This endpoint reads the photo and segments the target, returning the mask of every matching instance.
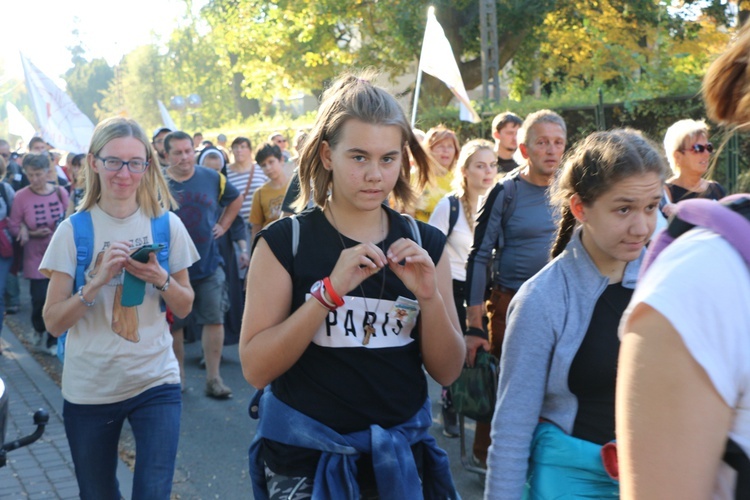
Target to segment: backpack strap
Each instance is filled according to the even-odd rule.
[[[416,220],[412,216],[408,214],[401,214],[407,221],[410,227],[413,239],[421,248],[422,244],[422,240],[420,230]]]
[[[222,173],[218,173],[219,177],[219,195],[218,200],[221,200],[225,191],[227,179],[226,178]]]
[[[85,272],[92,260],[94,249],[94,245],[93,222],[89,211],[81,211],[72,215],[70,218],[73,228],[74,239],[76,250],[76,269],[74,279],[74,293],[79,288],[85,284]]]
[[[456,193],[451,193],[448,197],[450,207],[449,216],[449,224],[448,231],[446,235],[447,239],[450,236],[458,220],[459,212],[459,199]]]
[[[159,216],[151,219],[151,227],[153,242],[156,243],[162,243],[166,246],[157,255],[158,262],[169,274],[169,255],[171,234],[170,229],[169,213],[168,211]]]
[[[723,461],[737,472],[737,477],[735,487],[735,494],[734,498],[738,500],[750,498],[750,460],[739,445],[731,439],[728,439],[726,445],[723,457]]]
[[[516,194],[517,190],[517,184],[519,177],[519,172],[515,172],[504,176],[502,184],[504,193],[503,206],[502,225],[504,230],[507,225],[509,220],[513,213],[517,204]]]
[[[675,205],[676,213],[671,218],[667,229],[663,230],[651,244],[641,266],[639,278],[643,275],[657,257],[666,247],[683,234],[697,226],[706,228],[721,236],[731,244],[742,257],[750,268],[750,195],[744,194],[738,194],[726,197],[719,201],[704,199],[692,199],[680,201]]]
[[[296,257],[297,252],[299,243],[299,238],[300,232],[299,225],[299,221],[296,214],[290,215],[292,227],[292,256]]]

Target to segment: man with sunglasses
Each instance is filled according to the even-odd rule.
[[[714,150],[713,146],[708,140],[708,128],[705,122],[689,119],[681,120],[670,126],[665,135],[664,142],[664,148],[674,176],[667,181],[666,186],[671,202],[662,208],[663,213],[668,217],[672,212],[672,204],[685,199],[697,198],[718,199],[723,198],[726,194],[725,190],[719,183],[706,179],[711,163],[711,154]]]
[[[164,137],[164,147],[169,166],[166,170],[170,191],[180,205],[175,213],[181,218],[199,253],[201,259],[189,268],[190,281],[196,295],[191,315],[187,318],[175,318],[172,328],[174,350],[179,363],[184,389],[184,329],[189,321],[202,326],[202,343],[206,366],[206,395],[215,398],[227,398],[232,396],[232,390],[224,384],[220,376],[220,364],[224,338],[224,317],[229,305],[224,266],[217,241],[229,228],[241,208],[242,200],[237,189],[217,171],[194,164],[193,138],[185,132],[175,130]]]

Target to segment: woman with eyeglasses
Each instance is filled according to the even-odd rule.
[[[133,498],[170,499],[179,434],[181,407],[180,374],[165,313],[166,306],[179,318],[190,314],[194,296],[187,269],[200,258],[180,218],[168,210],[176,205],[159,166],[158,157],[142,128],[133,120],[117,117],[103,121],[96,127],[82,172],[85,179],[85,194],[77,213],[60,224],[38,269],[51,279],[43,314],[49,332],[57,337],[68,330],[62,378],[63,414],[81,499],[121,499],[116,473],[119,437],[126,418],[134,433],[137,455],[133,484]],[[133,259],[134,251],[143,247],[154,251],[141,251],[142,261]],[[123,306],[122,299],[137,296],[130,307]],[[166,244],[166,251],[159,250],[154,243]],[[89,262],[77,260],[89,253]],[[87,234],[88,246],[81,238],[81,234]]]
[[[671,202],[676,203],[685,199],[697,198],[720,199],[726,195],[726,191],[719,183],[705,178],[710,166],[711,154],[714,150],[713,146],[708,140],[708,128],[705,122],[689,119],[681,120],[670,126],[665,135],[664,146],[667,157],[674,176],[667,181],[666,186]],[[662,209],[667,216],[671,215],[671,206],[667,205]]]

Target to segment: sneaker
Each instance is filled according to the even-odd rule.
[[[57,344],[53,344],[53,345],[47,347],[47,352],[50,356],[55,357],[57,356]]]
[[[232,392],[230,388],[226,386],[220,378],[217,378],[206,381],[206,389],[205,391],[207,396],[218,399],[224,399],[232,397]]]
[[[487,468],[486,461],[479,459],[476,455],[472,454],[470,458],[470,465],[473,467],[486,470]]]
[[[443,425],[443,434],[447,437],[454,438],[459,436],[460,432],[458,422],[457,414],[451,406],[447,408],[443,407],[442,411]]]

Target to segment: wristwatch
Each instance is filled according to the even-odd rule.
[[[156,289],[160,291],[161,292],[165,292],[168,290],[170,283],[170,276],[169,273],[166,281],[165,284],[161,287],[154,285]]]

